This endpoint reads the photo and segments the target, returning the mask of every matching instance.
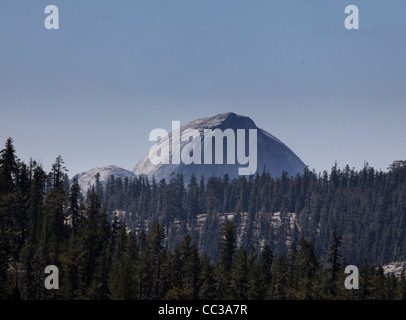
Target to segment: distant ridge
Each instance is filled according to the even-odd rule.
[[[124,179],[125,177],[134,178],[136,177],[134,173],[125,169],[113,165],[104,166],[98,167],[92,169],[75,175],[73,178],[77,178],[81,189],[82,194],[86,194],[87,190],[95,184],[96,180],[95,176],[98,172],[100,175],[99,181],[104,185],[105,185],[109,177],[113,174],[115,178],[120,178]]]

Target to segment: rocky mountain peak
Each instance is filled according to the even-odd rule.
[[[210,117],[193,120],[180,127],[181,133],[188,129],[195,129],[202,135],[199,142],[203,153],[205,150],[203,132],[207,129],[219,129],[224,132],[227,129],[232,129],[236,134],[238,129],[245,129],[247,133],[251,129],[257,129],[257,171],[252,174],[257,172],[261,173],[263,169],[267,170],[274,176],[280,176],[283,171],[287,171],[289,175],[295,175],[303,172],[305,165],[284,143],[269,133],[262,129],[257,127],[253,120],[248,117],[231,112]],[[207,178],[211,176],[217,176],[222,177],[227,173],[231,179],[239,177],[239,168],[241,167],[239,163],[231,164],[226,164],[227,152],[224,151],[223,164],[216,164],[213,160],[211,165],[203,162],[200,164],[193,163],[189,164],[181,163],[180,164],[168,163],[152,164],[148,154],[142,158],[132,171],[136,175],[144,175],[151,179],[153,176],[157,180],[168,179],[172,173],[183,173],[186,183],[193,174],[197,177],[203,175]],[[177,136],[172,132],[157,143],[156,146],[164,146],[172,149],[172,138]],[[180,150],[186,147],[191,148],[190,142],[180,141]],[[246,135],[245,147],[247,151],[248,135]]]

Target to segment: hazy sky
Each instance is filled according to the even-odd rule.
[[[154,128],[171,129],[171,120],[180,120],[182,125],[194,119],[231,111],[251,117],[257,125],[276,136],[295,152],[310,168],[318,171],[329,170],[336,160],[341,168],[347,164],[358,169],[367,161],[372,166],[385,170],[392,161],[406,158],[406,0],[359,1],[351,0],[277,0],[130,0],[124,1],[80,0],[0,0],[0,142],[2,146],[9,135],[13,138],[18,156],[26,162],[31,157],[42,161],[46,171],[60,153],[71,175],[102,165],[114,164],[131,170],[150,148],[149,133]],[[350,4],[358,5],[360,12],[360,30],[345,30],[344,25],[344,8]],[[46,30],[44,26],[44,8],[50,4],[57,5],[60,13],[60,30]]]

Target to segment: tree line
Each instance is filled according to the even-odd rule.
[[[301,208],[301,190],[313,183],[312,189],[326,185],[336,193],[347,185],[366,191],[380,179],[397,191],[393,178],[400,183],[404,177],[404,165],[395,163],[389,174],[371,172],[369,168],[365,169],[367,182],[361,179],[364,172],[349,174],[347,184],[341,181],[346,172],[333,171],[327,180],[310,172],[290,179],[286,174],[276,180],[265,173],[249,179],[243,178],[236,180],[209,178],[206,185],[203,179],[198,184],[194,176],[188,185],[184,186],[181,175],[173,176],[169,182],[149,183],[147,179],[122,180],[112,177],[104,187],[98,180],[83,199],[77,180],[69,181],[62,157],[58,156],[48,174],[35,160],[26,164],[17,158],[12,139],[8,139],[0,155],[0,299],[139,299],[143,300],[162,299],[404,299],[406,295],[406,280],[404,271],[399,279],[391,275],[384,275],[382,267],[376,268],[365,260],[360,267],[360,290],[347,290],[344,286],[344,268],[349,262],[343,258],[345,240],[339,218],[335,219],[325,244],[325,259],[319,254],[310,236],[302,229],[282,251],[273,241],[259,247],[254,241],[237,245],[238,217],[216,221],[217,242],[212,244],[217,255],[209,255],[197,245],[192,234],[187,233],[169,246],[167,224],[174,217],[193,224],[194,218],[203,211],[214,217],[215,213],[236,211],[260,212],[263,206],[269,210]],[[46,290],[44,286],[45,270],[46,265],[57,265],[60,273],[60,290]],[[129,227],[133,217],[142,218],[148,217],[148,225],[137,233]],[[126,203],[138,209],[122,220],[114,213],[115,208],[125,209]]]
[[[362,264],[366,258],[374,265],[385,264],[394,261],[406,261],[406,161],[394,161],[386,172],[376,170],[367,164],[360,170],[351,169],[348,165],[341,170],[336,163],[329,172],[318,173],[305,169],[303,173],[291,178],[286,171],[279,177],[273,177],[265,170],[247,178],[243,176],[232,180],[226,175],[222,178],[218,177],[192,177],[186,184],[181,174],[173,175],[167,180],[156,181],[140,177],[135,179],[110,177],[105,185],[96,180],[96,188],[100,201],[109,208],[110,219],[113,211],[121,212],[120,217],[125,220],[129,229],[134,231],[147,230],[150,221],[159,221],[165,228],[167,236],[166,245],[173,250],[186,234],[190,234],[194,243],[213,260],[217,259],[219,251],[217,247],[220,231],[220,213],[233,213],[240,243],[247,251],[253,241],[259,248],[266,241],[277,256],[288,250],[289,243],[298,241],[300,237],[304,237],[314,245],[317,257],[326,260],[332,231],[336,228],[343,239],[342,248],[343,253],[351,264]],[[280,225],[272,224],[276,212],[280,218]]]

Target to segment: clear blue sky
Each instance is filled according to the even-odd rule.
[[[281,139],[312,169],[318,171],[329,170],[336,160],[341,168],[347,164],[358,169],[367,161],[373,166],[384,170],[393,160],[406,159],[406,0],[333,0],[130,0],[124,1],[80,0],[0,0],[0,142],[2,146],[9,135],[13,138],[20,158],[27,161],[30,156],[41,161],[47,171],[58,154],[62,155],[71,175],[98,166],[114,164],[131,170],[151,146],[148,137],[150,130],[157,128],[170,129],[172,120],[180,120],[182,124],[194,119],[230,111],[251,117],[257,125]],[[350,4],[359,5],[361,30],[349,31],[344,28],[344,7]],[[44,28],[44,8],[50,4],[58,5],[60,13],[60,30],[49,31]]]

